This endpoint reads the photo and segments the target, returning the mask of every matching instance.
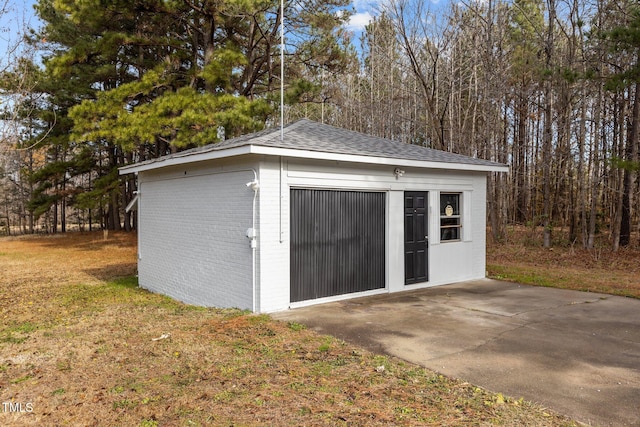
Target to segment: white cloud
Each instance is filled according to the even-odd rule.
[[[353,0],[352,3],[354,7],[357,11],[368,10],[376,7],[376,6],[385,2],[385,0]]]
[[[369,24],[373,20],[373,16],[367,11],[365,12],[359,12],[352,15],[349,20],[347,27],[349,30],[356,31],[363,30],[365,26]]]

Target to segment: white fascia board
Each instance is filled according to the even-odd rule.
[[[252,146],[252,153],[257,154],[299,158],[314,159],[384,165],[436,169],[461,170],[487,172],[509,172],[509,167],[505,165],[479,165],[460,163],[452,163],[391,158],[387,157],[380,157],[312,151],[259,146]]]
[[[509,172],[509,167],[505,165],[480,165],[461,163],[453,163],[404,159],[324,152],[252,145],[246,145],[240,147],[189,154],[182,156],[178,155],[164,160],[161,158],[154,161],[126,166],[119,169],[119,175],[135,173],[167,167],[197,162],[251,154],[335,161],[407,167],[485,172]]]
[[[215,150],[198,153],[194,153],[181,156],[179,155],[165,159],[161,158],[153,161],[130,165],[122,167],[118,170],[120,175],[130,174],[172,166],[180,165],[202,161],[211,160],[242,155],[251,153],[251,146],[243,146],[239,147],[220,150]]]

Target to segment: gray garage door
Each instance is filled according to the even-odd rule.
[[[295,302],[331,296],[383,288],[385,287],[385,193],[374,192],[291,189],[291,302]]]

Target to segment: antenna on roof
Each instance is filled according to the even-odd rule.
[[[280,126],[281,130],[280,135],[282,142],[284,139],[284,0],[281,0],[280,5],[281,42],[280,45],[280,59],[281,63],[280,76],[281,85],[280,86]]]

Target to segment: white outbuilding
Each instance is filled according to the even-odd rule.
[[[486,180],[488,172],[507,172],[509,167],[498,163],[378,138],[302,119],[284,128],[268,130],[121,168],[120,174],[138,174],[138,270],[140,286],[185,302],[204,306],[235,307],[261,313],[354,297],[395,292],[471,280],[485,277],[486,227]]]

